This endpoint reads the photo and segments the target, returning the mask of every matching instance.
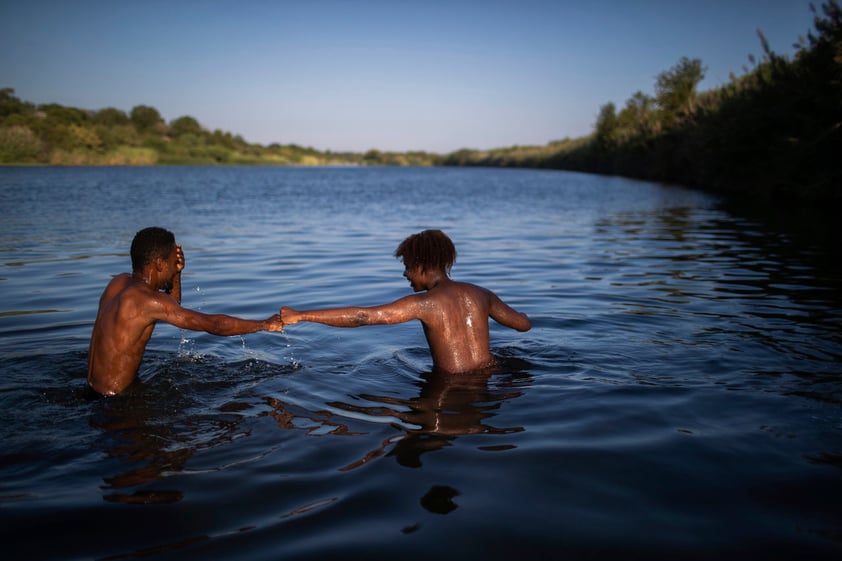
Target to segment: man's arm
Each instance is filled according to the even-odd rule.
[[[281,309],[281,315],[284,325],[291,325],[302,321],[347,328],[369,325],[381,325],[402,323],[420,318],[421,305],[418,295],[410,295],[385,305],[370,307],[348,307],[300,311],[286,306]]]
[[[214,335],[223,336],[241,335],[261,331],[282,331],[283,323],[278,313],[264,320],[250,320],[223,314],[206,314],[180,306],[171,295],[162,294],[149,304],[148,308],[153,319],[167,322],[179,328],[197,331],[203,331]]]
[[[205,314],[184,308],[180,312],[164,320],[180,328],[196,331],[202,331],[219,336],[241,335],[261,331],[282,331],[284,325],[278,313],[264,320],[250,320],[222,314]]]
[[[521,332],[528,331],[531,327],[531,323],[526,314],[516,311],[505,303],[495,294],[489,291],[491,299],[489,316],[497,322],[503,325]]]
[[[182,301],[182,297],[181,274],[185,266],[185,257],[180,243],[177,247],[177,260],[176,265],[177,271],[173,278],[172,285],[172,289],[168,292],[176,301],[180,305]]]

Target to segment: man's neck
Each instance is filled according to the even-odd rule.
[[[451,281],[444,271],[436,271],[430,274],[427,291],[439,286],[441,286]]]
[[[134,271],[132,274],[132,279],[136,282],[142,283],[149,287],[149,288],[153,288],[150,276],[148,271]]]

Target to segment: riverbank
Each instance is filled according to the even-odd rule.
[[[714,90],[697,93],[696,88],[706,72],[701,60],[682,57],[674,67],[657,76],[654,95],[635,92],[620,111],[611,102],[601,106],[592,135],[535,146],[518,146],[488,150],[462,150],[443,155],[420,151],[399,153],[373,149],[363,153],[321,151],[293,144],[260,146],[228,132],[206,130],[192,116],[183,116],[166,123],[154,106],[140,105],[127,112],[113,108],[91,111],[54,104],[37,105],[15,98],[13,88],[0,89],[0,164],[129,166],[134,165],[266,165],[317,166],[352,165],[524,167],[588,172],[678,184],[768,204],[839,208],[842,203],[842,89],[842,13],[836,0],[829,0],[816,12],[815,30],[801,40],[793,60],[775,54],[760,34],[764,54],[751,70]]]

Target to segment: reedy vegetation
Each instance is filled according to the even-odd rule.
[[[620,111],[610,102],[599,109],[592,135],[552,142],[544,146],[517,146],[484,151],[464,149],[445,155],[417,152],[396,153],[371,150],[363,154],[323,152],[293,144],[256,145],[228,132],[205,130],[194,117],[183,116],[166,123],[154,107],[139,105],[128,113],[114,108],[91,111],[54,104],[35,105],[18,99],[11,88],[0,89],[0,163],[67,165],[240,164],[287,165],[433,165],[533,167],[622,175],[772,199],[789,198],[816,201],[842,201],[842,15],[837,0],[830,0],[815,11],[815,31],[798,40],[793,60],[775,54],[759,31],[764,54],[759,62],[749,55],[752,66],[723,86],[700,94],[696,90],[706,71],[699,59],[681,58],[677,64],[657,77],[653,96],[635,91]]]
[[[463,150],[449,155],[443,162],[448,165],[472,165],[552,168],[618,175],[675,183],[767,200],[789,200],[842,203],[842,12],[836,0],[823,3],[819,12],[813,6],[815,31],[798,40],[793,60],[774,54],[762,33],[758,30],[764,54],[760,62],[749,56],[752,67],[739,77],[732,75],[729,83],[711,91],[696,93],[696,88],[706,72],[700,60],[684,58],[657,77],[654,97],[641,92],[634,93],[618,113],[612,102],[601,106],[593,134],[585,138],[567,139],[540,147],[515,147],[484,151]]]

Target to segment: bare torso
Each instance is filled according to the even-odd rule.
[[[464,372],[480,370],[494,364],[494,358],[490,351],[488,322],[492,301],[492,293],[482,288],[471,284],[451,281],[433,288],[426,293],[416,296],[419,300],[419,313],[435,367],[448,372]]]
[[[505,326],[521,331],[528,331],[531,326],[528,316],[511,308],[492,292],[479,286],[451,280],[444,271],[424,271],[419,268],[405,273],[416,293],[384,305],[368,307],[350,307],[300,311],[287,307],[282,308],[282,317],[285,324],[290,325],[303,321],[314,322],[337,327],[353,327],[402,323],[419,319],[422,323],[435,368],[450,373],[476,372],[495,364],[489,343],[489,317]]]
[[[124,273],[114,278],[105,289],[101,298],[99,308],[90,343],[88,363],[88,382],[94,390],[105,395],[113,395],[123,390],[133,381],[142,360],[145,348],[152,335],[156,322],[144,311],[149,303],[159,298],[172,298],[171,296],[153,290],[143,282],[133,279],[130,274]]]
[[[100,299],[98,311],[91,337],[88,362],[88,383],[96,391],[104,395],[114,395],[124,390],[134,380],[157,321],[164,321],[179,328],[206,332],[220,336],[242,335],[259,331],[281,331],[283,327],[280,315],[276,314],[265,320],[249,320],[221,314],[207,314],[181,307],[181,272],[184,267],[184,256],[180,246],[174,244],[166,259],[156,258],[145,265],[142,270],[118,275],[107,285]]]

